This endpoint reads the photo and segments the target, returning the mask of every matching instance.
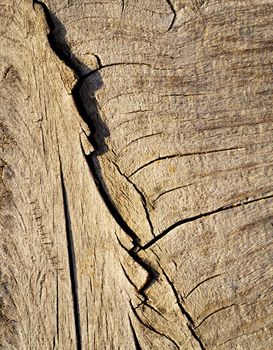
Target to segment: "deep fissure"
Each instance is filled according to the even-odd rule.
[[[142,287],[138,291],[143,298],[142,304],[146,304],[148,299],[145,292],[155,281],[160,274],[138,255],[138,251],[148,248],[164,236],[175,227],[185,222],[194,220],[191,218],[184,220],[171,226],[149,242],[145,246],[141,246],[140,240],[134,231],[131,229],[118,210],[107,192],[100,176],[97,170],[97,156],[105,151],[106,145],[101,144],[94,136],[90,136],[89,140],[96,151],[86,155],[82,146],[82,152],[86,160],[93,178],[98,190],[108,209],[115,220],[123,230],[132,240],[133,248],[129,250],[124,247],[133,260],[149,273],[147,279]],[[42,7],[49,30],[47,37],[51,48],[58,58],[76,74],[77,81],[72,90],[72,96],[79,113],[95,136],[97,129],[86,108],[80,93],[81,87],[87,78],[101,69],[106,67],[118,65],[142,65],[147,63],[115,63],[103,66],[100,58],[97,54],[93,54],[97,61],[98,68],[92,70],[82,64],[72,53],[64,38],[58,38],[55,34],[55,22],[60,23],[42,1],[33,0],[33,8],[36,3]],[[69,211],[65,186],[62,169],[61,170],[61,182],[63,194],[64,207],[66,227],[70,272],[74,310],[75,326],[77,341],[77,350],[82,349],[81,331],[79,307],[79,301],[77,287],[76,263],[74,254],[73,239],[70,223]],[[192,334],[196,339],[200,345],[201,349],[205,349],[197,336],[192,327],[193,322],[189,314],[184,309],[183,312],[189,322],[188,326]],[[143,323],[132,304],[131,306],[133,311],[139,321]],[[177,344],[171,338],[166,337],[171,341],[179,348]],[[150,327],[150,329],[163,336],[167,337]],[[142,195],[141,198],[145,207],[146,203]],[[95,97],[93,95],[93,103],[96,105]],[[194,219],[207,215],[203,214]],[[171,283],[172,290],[175,290]],[[172,5],[168,2],[173,10]]]
[[[83,84],[87,78],[101,69],[106,67],[118,65],[141,65],[146,63],[113,63],[103,67],[99,56],[94,54],[98,63],[98,68],[93,70],[85,71],[87,67],[82,64],[72,53],[69,47],[65,41],[64,37],[58,38],[55,35],[55,21],[61,25],[56,17],[51,13],[46,4],[41,1],[33,0],[33,8],[36,3],[42,7],[49,31],[47,35],[49,44],[52,50],[57,56],[67,66],[76,74],[77,81],[72,90],[72,96],[79,113],[88,126],[91,131],[96,135],[96,125],[93,124],[81,96],[80,91]],[[146,281],[139,291],[143,298],[145,303],[147,299],[145,292],[158,277],[158,273],[146,262],[137,255],[137,251],[141,248],[140,241],[135,232],[130,228],[117,209],[109,196],[97,171],[96,163],[98,155],[105,151],[103,145],[90,135],[89,140],[96,151],[86,155],[82,146],[82,152],[86,160],[93,178],[98,190],[108,209],[115,220],[127,235],[132,239],[133,249],[129,250],[125,248],[128,253],[132,258],[136,262],[147,272],[148,276]],[[78,298],[75,297],[74,304],[76,330],[79,349],[81,349],[81,343],[80,322],[78,306]],[[64,199],[66,201],[66,195],[63,176],[61,171],[62,184]],[[71,281],[74,287],[78,284],[75,278],[75,274],[71,275]],[[77,296],[76,290],[74,290],[72,295]],[[71,266],[71,272],[75,267]],[[96,104],[95,97],[93,101]],[[69,261],[73,261],[71,258]]]

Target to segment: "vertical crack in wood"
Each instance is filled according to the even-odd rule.
[[[136,234],[129,226],[115,206],[108,193],[105,185],[98,169],[97,160],[97,156],[107,151],[107,146],[104,144],[102,139],[97,140],[94,136],[89,139],[95,150],[91,155],[86,155],[82,146],[82,152],[86,160],[95,183],[100,194],[113,218],[128,236],[132,238],[133,248],[129,250],[123,246],[119,240],[120,245],[124,248],[134,261],[140,265],[148,274],[146,281],[139,291],[138,291],[143,298],[143,302],[138,306],[147,304],[148,297],[145,292],[157,279],[159,274],[154,268],[138,255],[138,251],[146,248],[148,244],[152,245],[156,241],[156,237],[144,247],[140,245],[140,240]],[[80,90],[86,78],[105,67],[124,64],[126,65],[131,64],[142,65],[147,63],[116,63],[103,66],[98,55],[93,54],[97,59],[99,68],[92,70],[88,69],[88,73],[84,73],[83,68],[88,68],[76,59],[65,41],[63,32],[61,37],[56,37],[54,32],[55,28],[55,22],[62,26],[56,17],[52,15],[46,5],[42,1],[34,0],[33,5],[37,4],[41,5],[49,28],[48,41],[53,52],[75,73],[78,80],[72,91],[72,96],[79,113],[90,129],[96,131],[96,127],[85,107],[85,105],[80,93]],[[82,350],[82,341],[80,319],[79,299],[78,294],[77,278],[76,263],[71,225],[67,195],[62,168],[61,165],[61,182],[63,198],[67,240],[70,275],[73,301],[75,326],[78,350]],[[169,340],[179,349],[179,345],[174,340],[159,332],[151,326],[144,323],[137,313],[130,301],[132,310],[138,320],[146,327]],[[195,333],[189,326],[191,332],[200,344],[201,350],[205,349]],[[192,321],[189,315],[184,312],[187,316],[187,319]],[[96,101],[94,96],[94,105],[96,112]],[[147,205],[144,199],[143,204]],[[168,2],[173,10],[172,5]],[[172,27],[175,17],[171,25]]]
[[[172,28],[175,22],[177,14],[176,16],[176,12],[172,3],[170,0],[166,0],[173,14],[173,18],[171,23],[168,29],[169,32]]]
[[[122,1],[121,6],[121,16],[125,15],[124,14],[125,8],[125,0],[120,0]]]
[[[73,303],[73,311],[75,326],[76,340],[77,350],[82,350],[82,339],[81,332],[80,315],[79,300],[78,291],[77,276],[76,261],[71,223],[69,208],[66,189],[63,174],[62,168],[60,165],[60,172],[62,193],[63,199],[64,213],[65,219],[66,233],[68,256],[69,270],[70,274],[71,288]]]
[[[58,274],[58,270],[57,268],[56,275],[56,329],[57,343],[59,347],[59,286],[58,277],[59,279]],[[55,337],[54,338],[55,340]]]
[[[78,111],[80,115],[87,124],[90,129],[96,134],[96,126],[92,121],[90,116],[85,107],[84,102],[80,94],[80,90],[84,82],[90,75],[95,73],[100,69],[106,67],[101,65],[101,59],[98,60],[99,69],[90,70],[86,75],[83,70],[83,65],[86,71],[86,67],[80,62],[76,58],[73,54],[65,41],[64,33],[57,37],[56,38],[54,31],[56,22],[60,28],[62,25],[55,16],[53,16],[47,7],[42,1],[34,0],[33,5],[38,4],[42,7],[49,30],[48,37],[48,41],[51,48],[58,58],[66,64],[76,75],[78,80],[72,90],[72,96]],[[147,299],[144,292],[153,282],[158,274],[145,262],[135,253],[141,247],[139,238],[136,234],[128,225],[114,204],[108,193],[99,171],[97,163],[97,156],[107,151],[107,147],[103,142],[103,140],[98,140],[91,136],[89,140],[94,147],[95,151],[89,155],[86,155],[82,147],[82,150],[89,167],[92,176],[103,200],[114,219],[123,230],[132,240],[134,247],[131,251],[126,250],[132,258],[147,271],[148,277],[146,282],[139,292]],[[146,63],[117,63],[106,65],[111,66],[124,64],[141,65]],[[96,102],[94,97],[94,105],[96,112]],[[98,59],[99,55],[93,55]]]
[[[138,340],[138,338],[135,330],[132,323],[130,316],[128,316],[129,320],[129,322],[131,329],[135,345],[135,349],[138,350],[142,350],[142,349]]]

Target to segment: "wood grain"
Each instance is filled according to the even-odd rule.
[[[1,64],[0,68],[1,94],[0,235],[0,347],[4,349],[241,349],[269,350],[273,345],[272,320],[272,163],[272,0],[226,1],[175,0],[90,2],[49,0],[45,2],[24,0],[20,2],[1,0]]]

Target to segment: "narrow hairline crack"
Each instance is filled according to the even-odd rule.
[[[148,222],[152,234],[155,238],[154,228],[150,217],[149,210],[147,206],[147,201],[145,196],[142,192],[133,181],[132,181],[122,172],[120,168],[116,162],[112,162],[116,168],[119,174],[125,178],[133,187],[135,190],[139,195],[141,199],[142,204],[145,212],[146,218]]]
[[[222,276],[222,274],[216,274],[214,275],[209,277],[205,279],[200,282],[189,291],[184,297],[184,299],[188,298],[197,288],[206,282],[215,278],[218,277]]]
[[[203,151],[197,152],[199,151],[193,152],[173,154],[163,156],[153,159],[150,161],[142,165],[138,168],[128,175],[128,177],[131,177],[148,166],[156,162],[169,159],[186,157],[198,155],[204,155],[214,153],[231,151],[236,150],[244,149],[246,147],[229,147],[231,148],[219,149]]]
[[[195,326],[195,330],[196,329],[202,325],[206,320],[215,314],[229,308],[236,306],[237,306],[239,305],[234,303],[229,305],[228,305],[214,311],[209,314]]]
[[[167,335],[156,330],[154,327],[147,323],[142,320],[136,311],[136,310],[133,305],[131,301],[129,302],[133,313],[139,322],[145,327],[149,329],[155,333],[167,339],[175,345],[178,350],[180,348],[178,344],[171,338]]]
[[[77,274],[75,253],[74,246],[70,215],[66,189],[61,162],[60,160],[60,173],[61,185],[63,201],[64,212],[66,233],[67,246],[68,256],[68,260],[70,276],[71,287],[73,306],[73,313],[75,326],[76,344],[77,350],[82,350],[82,339],[80,317],[80,311],[78,289]],[[58,323],[57,326],[57,335],[59,339],[59,316],[57,312]]]

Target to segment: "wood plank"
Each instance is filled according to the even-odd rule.
[[[272,348],[272,238],[272,53],[272,0],[224,1],[175,0],[90,2],[50,0],[46,2],[24,0],[19,3],[2,1],[0,9],[3,20],[1,27],[1,160],[0,213],[1,231],[0,248],[1,270],[0,299],[1,311],[0,344],[1,348],[100,349],[266,349]]]

